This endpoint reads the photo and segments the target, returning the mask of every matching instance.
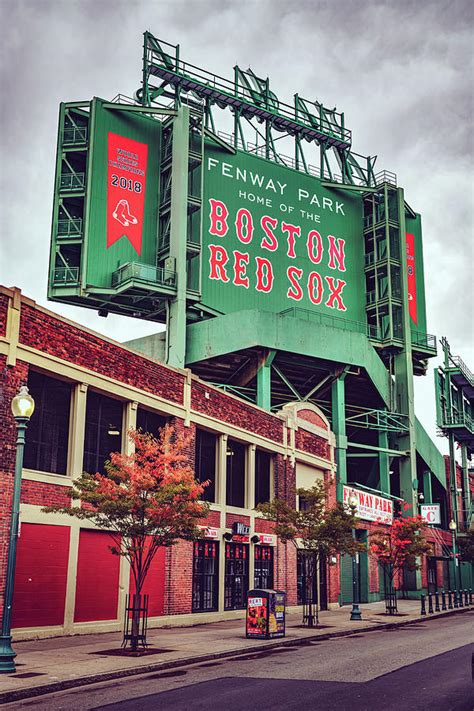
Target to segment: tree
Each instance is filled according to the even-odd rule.
[[[460,538],[458,542],[459,546],[459,550],[460,558],[462,562],[467,562],[474,563],[474,530],[468,530],[466,537]]]
[[[303,593],[303,598],[307,612],[303,619],[311,627],[318,624],[318,606],[314,604],[312,591],[316,581],[321,559],[345,553],[351,555],[363,549],[364,545],[355,541],[353,535],[356,522],[353,510],[349,510],[339,501],[332,507],[328,507],[326,487],[321,482],[310,489],[297,489],[300,502],[299,511],[284,500],[277,498],[269,502],[257,506],[257,510],[274,523],[274,532],[284,544],[290,542],[299,550],[305,552],[304,556],[307,588]]]
[[[394,580],[398,579],[404,568],[413,571],[420,569],[419,558],[431,551],[431,545],[426,541],[425,534],[427,527],[426,521],[420,516],[408,517],[397,517],[391,526],[379,526],[369,536],[369,551],[381,564],[386,578],[389,582],[389,593],[395,595]]]
[[[113,554],[126,558],[130,564],[135,586],[132,620],[131,649],[137,651],[140,619],[141,592],[150,566],[159,548],[173,546],[179,539],[194,540],[199,534],[198,523],[208,515],[208,504],[199,500],[207,483],[196,482],[186,451],[189,440],[168,423],[161,430],[157,438],[137,430],[129,430],[129,436],[134,445],[134,452],[130,456],[114,451],[105,465],[105,474],[84,473],[74,481],[70,490],[71,506],[51,506],[43,509],[47,512],[61,513],[92,522],[98,528],[106,531],[114,542],[110,548]]]

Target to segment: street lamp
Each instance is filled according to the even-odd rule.
[[[1,634],[0,639],[0,673],[11,673],[16,671],[14,659],[16,655],[11,644],[11,619],[14,585],[14,581],[19,520],[21,481],[26,428],[35,406],[34,401],[26,386],[21,386],[19,392],[13,399],[11,405],[12,412],[16,422],[17,431],[15,473],[14,478],[8,556]]]
[[[352,557],[352,566],[353,588],[353,600],[350,620],[362,620],[361,612],[359,604],[359,578],[358,574],[359,562],[359,554],[357,551]],[[358,501],[356,494],[351,491],[348,501],[350,507],[353,512],[357,509]],[[353,530],[353,538],[355,541],[355,530]]]
[[[448,525],[448,526],[452,534],[452,543],[454,563],[454,578],[455,576],[454,582],[456,586],[456,567],[458,571],[458,581],[459,591],[461,588],[461,576],[460,572],[459,561],[457,557],[456,542],[456,530],[457,528],[455,520],[452,518]]]

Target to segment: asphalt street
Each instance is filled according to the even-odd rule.
[[[401,628],[309,643],[305,645],[251,653],[231,659],[198,664],[121,680],[93,685],[3,706],[17,709],[89,711],[93,709],[110,711],[193,710],[253,711],[317,709],[323,711],[379,711],[427,709],[431,711],[474,711],[474,698],[471,665],[473,630],[472,615],[464,615],[423,623],[417,623]]]

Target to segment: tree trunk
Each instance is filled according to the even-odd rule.
[[[132,652],[136,652],[138,649],[140,634],[140,610],[141,606],[142,596],[140,592],[133,595],[132,608],[131,641],[130,639],[131,649]]]

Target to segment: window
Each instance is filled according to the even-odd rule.
[[[255,548],[254,573],[254,581],[256,589],[273,589],[273,549],[271,546],[261,545],[257,545]]]
[[[260,503],[264,503],[270,500],[271,463],[271,455],[268,453],[258,449],[256,450],[255,465],[255,507]]]
[[[245,470],[246,446],[233,440],[228,440],[226,456],[226,501],[227,505],[237,507],[244,507],[245,503]]]
[[[203,430],[197,429],[196,434],[195,476],[198,481],[202,482],[208,480],[210,481],[209,485],[205,488],[202,497],[205,501],[215,502],[216,464],[216,442],[217,438],[215,434]]]
[[[105,463],[110,457],[110,452],[121,451],[123,403],[117,400],[89,391],[87,397],[83,467],[86,472],[93,473],[97,472],[104,473],[105,469]]]
[[[218,574],[219,546],[218,542],[202,540],[194,542],[193,569],[193,589],[192,606],[193,612],[208,611],[218,610],[218,583],[219,579]]]
[[[169,418],[159,413],[151,411],[139,406],[137,410],[137,429],[147,432],[156,437],[159,433],[159,431],[169,420]]]
[[[248,589],[249,573],[248,554],[249,546],[246,544],[234,543],[225,543],[225,575],[224,610],[241,609],[246,608],[246,596]]]
[[[24,456],[24,468],[65,475],[67,471],[67,461],[71,396],[72,385],[31,370],[28,379],[28,388],[35,401],[35,410],[29,422],[26,437]]]

